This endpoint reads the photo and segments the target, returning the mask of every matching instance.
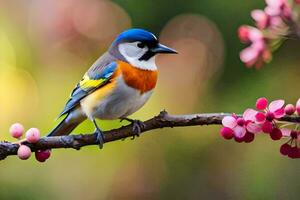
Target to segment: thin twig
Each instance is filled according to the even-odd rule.
[[[227,113],[211,113],[203,114],[181,115],[169,115],[166,111],[162,111],[160,114],[144,122],[143,122],[145,126],[141,128],[141,133],[160,128],[171,127],[199,126],[208,125],[221,125],[222,120],[225,116],[232,115]],[[59,148],[71,148],[79,150],[81,147],[89,145],[97,145],[95,134],[80,134],[78,135],[59,136],[51,137],[47,137],[41,138],[38,142],[34,144],[30,144],[26,142],[22,143],[30,147],[32,151]],[[120,128],[107,131],[104,132],[104,143],[110,142],[135,136],[132,125],[128,125]],[[0,142],[0,161],[11,155],[16,155],[18,150],[19,144],[7,142]],[[300,117],[287,116],[282,118],[281,117],[281,121],[294,122],[300,122]]]

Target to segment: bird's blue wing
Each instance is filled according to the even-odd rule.
[[[82,99],[97,89],[107,84],[110,80],[117,67],[117,62],[108,55],[104,54],[104,56],[97,60],[92,66],[73,90],[70,98],[66,104],[64,109],[59,116],[59,117],[63,115],[68,113],[78,105]]]

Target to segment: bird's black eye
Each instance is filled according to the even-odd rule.
[[[141,42],[136,45],[140,48],[144,48],[145,46],[145,44]]]

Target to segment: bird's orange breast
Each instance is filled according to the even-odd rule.
[[[148,92],[149,91],[153,89],[156,85],[157,79],[157,75],[158,75],[157,71],[145,70],[137,68],[125,62],[121,61],[118,62],[118,67],[122,75],[124,80],[127,85],[138,90],[142,93]]]

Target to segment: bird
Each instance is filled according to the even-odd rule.
[[[152,33],[146,30],[139,28],[131,28],[119,34],[112,43],[107,51],[95,61],[75,87],[71,93],[70,97],[58,118],[65,117],[46,137],[67,135],[71,133],[79,124],[88,119],[94,124],[95,130],[94,134],[101,149],[104,143],[104,137],[102,131],[95,119],[106,120],[126,120],[132,123],[134,133],[138,136],[144,124],[139,120],[134,120],[127,117],[139,110],[149,99],[157,83],[158,71],[155,61],[157,54],[176,54],[177,51],[160,43],[156,36]]]

